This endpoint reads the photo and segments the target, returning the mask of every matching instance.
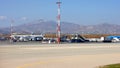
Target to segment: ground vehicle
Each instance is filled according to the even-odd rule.
[[[71,39],[71,43],[75,43],[86,42],[84,40],[80,39]]]
[[[67,42],[71,41],[67,38],[69,37],[65,35],[61,37],[60,40],[62,42]]]
[[[56,40],[54,39],[44,39],[43,38],[42,43],[50,43],[48,44],[52,43],[56,43]]]
[[[37,41],[42,41],[43,39],[43,37],[35,37],[34,40]]]
[[[7,40],[5,37],[0,37],[0,41],[3,41]]]

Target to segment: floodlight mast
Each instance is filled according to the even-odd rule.
[[[60,4],[61,4],[60,0],[57,2],[56,3],[58,6],[58,11],[57,22],[58,22],[57,25],[57,41],[59,45],[60,43],[61,31],[61,22],[60,24],[61,20],[60,9]]]

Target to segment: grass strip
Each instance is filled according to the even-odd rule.
[[[116,64],[112,64],[103,66],[98,67],[101,68],[120,68],[120,63]]]

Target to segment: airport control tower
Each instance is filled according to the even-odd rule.
[[[61,25],[60,21],[61,23],[60,18],[61,18],[60,11],[60,4],[61,4],[60,0],[57,2],[56,3],[58,6],[58,11],[57,22],[58,22],[57,25],[57,36],[58,40],[57,38],[58,44],[60,44],[60,39],[61,34],[61,30],[60,26],[61,28],[60,24]]]

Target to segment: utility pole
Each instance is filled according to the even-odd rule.
[[[58,44],[60,44],[61,31],[61,26],[59,25],[61,25],[60,21],[61,23],[60,18],[61,18],[60,11],[60,4],[61,4],[60,0],[57,2],[56,3],[58,6],[58,11],[57,22],[58,22],[57,25],[57,36],[58,40],[57,38]]]

